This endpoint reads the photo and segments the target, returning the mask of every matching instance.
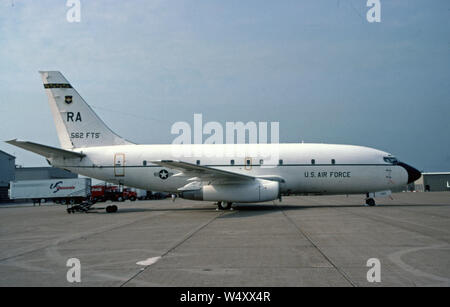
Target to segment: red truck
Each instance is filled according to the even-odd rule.
[[[128,199],[131,201],[135,201],[137,198],[137,193],[128,188],[122,188],[122,190],[119,186],[109,185],[95,185],[91,187],[91,198],[93,202],[104,202],[109,200],[122,202]]]

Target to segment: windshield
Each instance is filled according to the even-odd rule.
[[[398,162],[397,158],[391,156],[389,157],[385,157],[383,158],[385,162],[392,164],[397,164]]]

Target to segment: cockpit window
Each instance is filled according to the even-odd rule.
[[[397,158],[393,157],[385,157],[383,158],[385,162],[392,164],[397,164],[398,162]]]

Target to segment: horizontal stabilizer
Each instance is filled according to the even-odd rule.
[[[75,158],[82,158],[86,156],[81,153],[76,152],[57,148],[49,146],[31,142],[25,141],[20,141],[16,140],[5,141],[7,143],[38,154],[47,158],[68,158],[66,159]]]

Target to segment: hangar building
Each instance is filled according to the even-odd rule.
[[[34,180],[53,179],[59,179],[78,178],[78,175],[65,170],[52,167],[16,167],[15,162],[16,157],[0,150],[0,202],[5,202],[9,201],[8,194],[9,185],[10,181]]]
[[[0,150],[0,202],[8,199],[8,194],[9,182],[15,180],[15,156],[9,154],[5,152]]]
[[[416,191],[425,192],[432,191],[430,192],[446,191],[450,191],[450,172],[422,172],[422,177],[417,180],[414,184]]]
[[[55,179],[61,179],[78,178],[78,175],[73,173],[66,170],[61,169],[52,167],[16,167],[15,170],[15,181],[30,180]]]

